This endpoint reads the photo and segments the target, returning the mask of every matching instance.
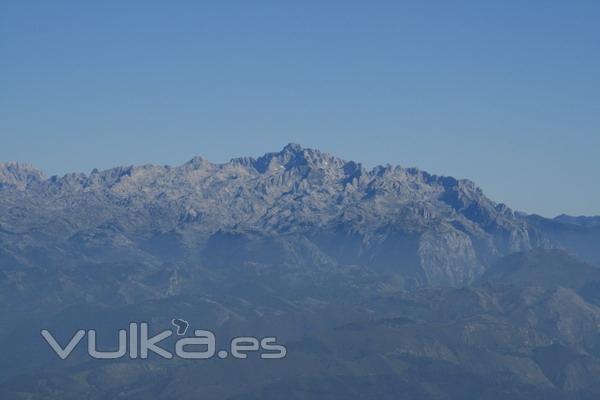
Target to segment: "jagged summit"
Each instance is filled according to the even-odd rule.
[[[426,180],[438,179],[455,184],[459,181],[451,177],[439,177],[415,168],[406,168],[389,164],[376,166],[369,170],[363,167],[361,163],[354,161],[348,161],[316,149],[306,148],[296,143],[288,143],[280,151],[267,153],[256,158],[247,156],[234,158],[228,162],[220,164],[213,163],[199,155],[179,166],[159,165],[148,164],[140,165],[118,166],[104,170],[93,169],[91,173],[73,172],[60,176],[51,176],[51,182],[68,181],[84,181],[93,177],[95,181],[101,180],[109,181],[150,171],[188,171],[205,169],[209,170],[219,168],[223,170],[233,166],[242,167],[255,171],[261,174],[272,174],[294,169],[306,171],[310,169],[317,170],[323,170],[327,174],[347,179],[365,175],[381,177],[387,175],[408,176],[418,176]],[[19,181],[19,188],[25,188],[25,181],[40,183],[48,179],[43,172],[31,165],[14,162],[0,163],[0,184],[10,184],[14,186]],[[468,180],[460,180],[464,183]]]
[[[332,168],[341,168],[345,163],[345,161],[315,149],[304,148],[298,144],[290,143],[284,147],[281,151],[274,153],[268,153],[258,158],[255,164],[257,170],[262,173],[279,169],[288,169],[296,167],[308,167],[329,169]]]
[[[277,152],[270,152],[256,158],[250,157],[233,158],[230,163],[253,168],[258,172],[263,174],[276,172],[297,167],[320,168],[342,167],[347,163],[345,161],[316,149],[305,148],[298,144],[294,143],[289,143]]]
[[[26,188],[29,184],[35,183],[39,183],[46,179],[45,174],[31,165],[15,162],[7,162],[5,163],[0,163],[0,187],[12,186],[22,190]]]

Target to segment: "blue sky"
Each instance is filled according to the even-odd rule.
[[[521,210],[551,216],[562,213],[600,215],[600,1],[235,1],[101,1],[97,2],[4,0],[0,5],[0,160],[30,162],[52,174],[139,163],[180,164],[198,154],[218,163],[240,155],[260,155],[294,141],[372,166],[385,163],[419,167],[430,172],[474,179],[490,197]]]

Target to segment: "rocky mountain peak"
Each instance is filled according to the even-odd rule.
[[[31,165],[15,162],[8,162],[6,163],[0,163],[0,187],[5,186],[15,187],[21,190],[26,189],[30,184],[43,182],[47,178],[41,170],[37,169]]]
[[[184,164],[184,167],[187,167],[195,169],[203,167],[211,164],[210,162],[201,156],[196,156]]]
[[[256,169],[261,173],[272,172],[283,169],[287,170],[297,168],[308,167],[306,168],[337,169],[342,168],[345,163],[344,161],[315,149],[304,148],[298,144],[290,143],[284,147],[281,151],[277,152],[268,153],[258,158],[254,164]]]

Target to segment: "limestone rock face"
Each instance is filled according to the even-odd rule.
[[[325,259],[336,265],[359,265],[365,268],[397,273],[412,284],[456,285],[469,282],[481,275],[494,260],[506,254],[548,244],[525,221],[506,206],[489,200],[473,182],[434,175],[412,168],[381,166],[368,170],[356,162],[343,160],[322,152],[291,144],[281,150],[258,158],[238,158],[223,164],[212,164],[199,156],[178,167],[152,165],[121,167],[86,174],[76,173],[46,179],[40,171],[18,164],[3,164],[0,170],[0,224],[7,235],[6,239],[66,252],[77,251],[91,257],[119,254],[126,258],[197,258],[207,261],[214,252],[206,245],[217,246],[226,233],[251,241],[259,235],[262,241],[285,244],[286,251],[299,253],[308,240],[313,252],[301,254],[307,264],[319,264]],[[241,252],[252,258],[252,249],[237,249],[237,241],[218,263],[226,264],[247,262],[232,254]],[[13,256],[29,264],[28,256],[12,249]],[[287,254],[277,262],[293,265],[295,258]]]
[[[473,182],[429,174],[413,168],[383,166],[367,169],[360,164],[292,144],[277,152],[216,165],[198,156],[181,166],[132,166],[47,178],[35,168],[14,163],[0,164],[0,344],[0,399],[190,399],[407,399],[424,400],[481,399],[497,400],[600,399],[600,278],[597,219],[564,217],[552,220],[516,212],[487,198]],[[99,349],[114,349],[118,332],[134,321],[148,321],[153,332],[172,329],[174,318],[188,320],[191,329],[211,329],[217,338],[217,349],[226,349],[229,339],[240,336],[275,337],[289,349],[286,359],[264,361],[255,353],[246,360],[166,360],[156,356],[146,359],[91,360],[86,354],[84,341],[67,361],[55,356],[39,334],[47,328],[64,344],[78,329],[98,329]]]

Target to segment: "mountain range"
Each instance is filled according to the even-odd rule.
[[[384,399],[401,397],[408,399],[593,399],[600,395],[600,245],[600,217],[572,217],[563,215],[553,219],[521,213],[488,198],[473,181],[429,174],[418,169],[387,165],[370,168],[291,143],[278,152],[216,164],[199,157],[179,166],[143,165],[49,177],[32,166],[15,163],[0,164],[0,338],[5,356],[0,359],[0,396],[9,399],[151,398],[208,399]],[[99,326],[113,332],[137,319],[168,328],[170,319],[179,317],[230,338],[240,334],[276,335],[288,345],[289,357],[278,362],[219,360],[195,364],[177,361],[91,361],[81,354],[65,362],[57,359],[40,339],[39,330],[51,328],[67,337],[73,329]]]

